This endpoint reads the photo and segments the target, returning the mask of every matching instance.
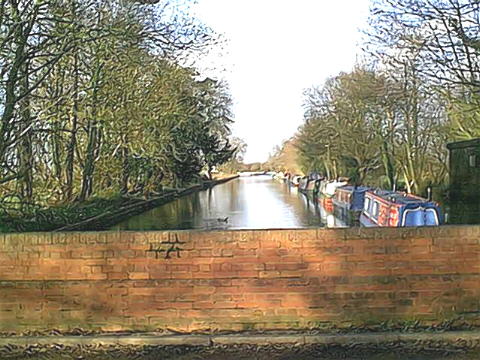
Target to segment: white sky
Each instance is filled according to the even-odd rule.
[[[193,8],[195,15],[218,33],[222,33],[228,41],[222,54],[211,54],[209,60],[213,66],[226,69],[222,76],[229,83],[234,102],[233,110],[235,118],[233,134],[245,140],[248,146],[245,162],[265,161],[275,145],[292,136],[303,121],[302,96],[303,90],[312,86],[322,85],[326,78],[352,69],[359,51],[356,44],[360,41],[361,35],[358,29],[364,26],[368,14],[369,0],[200,0]]]

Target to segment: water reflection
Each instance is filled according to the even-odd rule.
[[[239,178],[205,191],[186,196],[137,216],[131,218],[115,226],[114,229],[127,230],[155,230],[178,229],[250,229],[318,227],[325,224],[336,226],[337,222],[322,210],[317,203],[299,193],[297,189],[275,181],[269,176],[257,176],[251,177]]]
[[[315,214],[316,217],[319,217],[323,225],[330,228],[347,227],[349,226],[346,219],[344,219],[328,211],[323,207],[319,203],[319,202],[314,199],[311,193],[308,193],[308,195],[302,193],[301,197],[305,205],[308,210]]]

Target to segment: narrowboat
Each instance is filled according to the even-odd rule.
[[[317,188],[317,183],[319,183],[321,179],[323,179],[320,175],[316,173],[313,173],[308,176],[304,177],[300,180],[299,190],[303,192],[314,192]]]
[[[299,186],[298,184],[299,190],[303,192],[307,190],[308,182],[309,184],[309,177],[307,176],[303,176],[299,181]]]
[[[321,180],[315,179],[310,179],[305,190],[311,192],[315,191],[316,185],[316,183],[320,181]]]
[[[346,222],[351,224],[358,223],[360,215],[364,207],[364,203],[365,193],[372,188],[362,186],[358,186],[346,185],[337,188],[334,196],[332,200],[334,209],[334,213],[339,217],[346,220]]]
[[[290,178],[290,184],[295,187],[298,187],[300,183],[300,181],[302,178],[303,177],[299,175],[295,175]]]
[[[322,222],[323,223],[324,223],[327,228],[337,228],[348,227],[348,223],[344,219],[337,216],[332,212],[323,207],[319,207],[319,211]]]
[[[306,208],[320,218],[323,225],[328,228],[336,228],[347,227],[348,225],[344,220],[336,216],[332,213],[325,210],[324,207],[320,206],[318,202],[310,199],[309,195],[304,192],[302,197],[305,203]]]
[[[316,172],[314,172],[309,174],[309,181],[307,185],[307,189],[305,190],[313,192],[315,195],[316,191],[318,194],[319,183],[320,185],[321,180],[325,179],[325,177],[320,174]]]
[[[403,227],[426,226],[437,226],[443,223],[443,217],[439,205],[432,201],[410,194],[399,192],[380,190],[367,190],[365,193],[363,210],[360,217],[360,223],[365,226],[370,227],[374,226],[387,227]]]
[[[331,181],[327,183],[326,184],[324,188],[323,194],[328,197],[333,198],[338,188],[343,186],[347,185],[347,181]]]
[[[332,199],[336,191],[339,187],[347,185],[347,181],[331,181],[323,180],[320,182],[318,199],[323,207],[324,207],[326,211],[330,212],[334,211],[333,203]]]

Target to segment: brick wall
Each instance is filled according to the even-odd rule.
[[[120,232],[0,235],[0,332],[16,332],[53,329],[138,330],[172,329],[182,331],[207,330],[294,329],[379,323],[386,320],[401,321],[418,320],[437,323],[460,316],[466,321],[480,326],[480,226],[446,226],[437,228],[403,229],[333,229],[205,232]]]

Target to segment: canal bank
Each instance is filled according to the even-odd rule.
[[[67,231],[96,231],[105,230],[127,218],[128,218],[165,204],[179,198],[193,194],[193,193],[210,189],[217,185],[225,183],[233,179],[238,178],[238,174],[215,180],[205,181],[200,184],[194,185],[185,189],[177,190],[179,189],[171,190],[159,196],[144,200],[138,199],[131,199],[131,201],[125,203],[122,207],[103,212],[99,215],[88,218],[74,224],[70,224],[54,230],[58,232]]]
[[[85,231],[106,230],[111,226],[127,218],[175,200],[183,196],[187,196],[193,193],[212,188],[218,184],[222,184],[238,177],[234,175],[214,180],[209,180],[181,189],[164,189],[161,194],[152,195],[148,197],[126,196],[118,194],[106,197],[95,197],[83,202],[77,202],[65,205],[54,206],[46,208],[41,208],[35,205],[28,210],[16,209],[3,212],[0,218],[0,233],[14,233],[48,231]]]

